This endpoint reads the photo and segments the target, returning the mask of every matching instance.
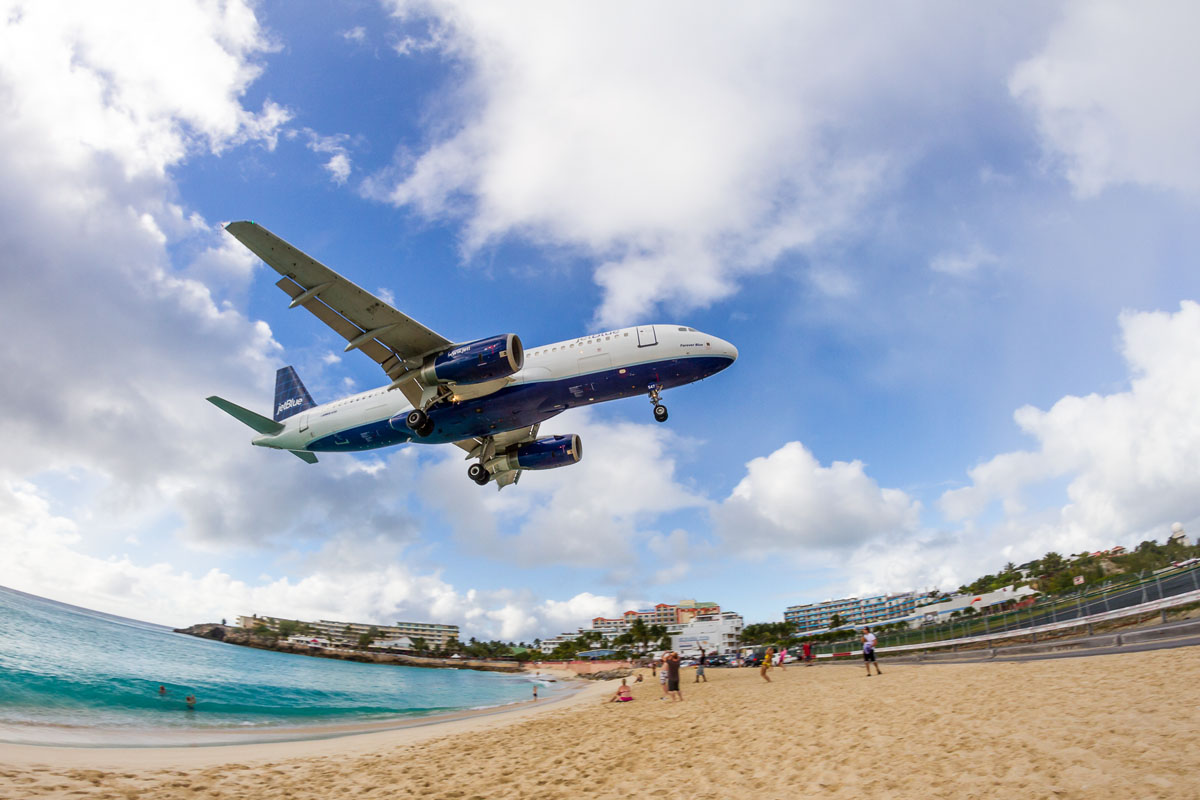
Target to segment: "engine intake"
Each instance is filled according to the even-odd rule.
[[[577,463],[582,457],[582,445],[580,437],[574,434],[566,434],[542,438],[519,446],[489,462],[488,469],[494,473],[518,469],[533,470],[552,469]]]
[[[517,334],[503,334],[466,343],[456,344],[450,349],[427,360],[419,374],[420,380],[426,385],[453,383],[469,385],[512,376],[523,367],[524,353],[522,344]]]

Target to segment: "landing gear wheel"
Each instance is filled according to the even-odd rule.
[[[419,437],[423,438],[429,436],[433,431],[434,427],[432,422],[424,411],[419,409],[415,409],[406,416],[406,426],[411,430]]]
[[[476,463],[471,465],[468,469],[468,477],[479,485],[485,485],[488,481],[490,476],[487,470],[480,464]]]
[[[665,422],[668,418],[668,410],[663,404],[655,404],[653,411],[654,419],[660,423]]]

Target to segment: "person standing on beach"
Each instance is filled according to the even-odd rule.
[[[778,665],[781,671],[786,671],[785,662],[787,655],[787,648],[783,647],[780,651],[778,658]]]
[[[803,643],[803,655],[806,666],[812,666],[813,661],[812,652],[812,644],[811,640],[808,640]]]
[[[660,700],[665,700],[669,699],[667,686],[668,674],[666,663],[666,655],[664,655],[663,663],[659,665],[658,675],[661,691],[661,695]]]
[[[697,663],[695,682],[700,682],[702,677],[706,683],[707,682],[707,678],[705,674],[706,660],[706,652],[702,647],[700,651],[700,656]]]
[[[668,695],[672,696],[675,701],[681,701],[683,700],[680,688],[680,656],[678,652],[672,651],[664,655],[664,672],[668,675],[666,686]]]
[[[771,682],[768,672],[772,667],[772,661],[774,654],[773,648],[768,647],[763,657],[760,669],[760,676],[767,682]]]
[[[881,674],[876,659],[875,649],[876,643],[876,636],[870,632],[870,627],[864,627],[862,639],[863,645],[863,657],[866,668],[867,676],[871,677],[871,664],[875,665],[876,674]]]
[[[538,697],[538,685],[535,683],[532,688],[533,701],[537,701]]]

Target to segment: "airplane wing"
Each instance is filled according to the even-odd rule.
[[[359,349],[377,362],[393,381],[400,381],[411,371],[418,369],[427,355],[441,351],[453,344],[451,340],[432,331],[294,247],[254,222],[238,221],[226,225],[226,230],[282,276],[276,284],[293,299],[290,307],[303,306],[348,341],[346,350]],[[409,400],[418,406],[422,389],[412,380],[398,385]]]

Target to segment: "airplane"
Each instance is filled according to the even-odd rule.
[[[277,370],[273,415],[270,419],[215,395],[206,400],[258,432],[252,445],[289,451],[310,464],[317,462],[317,453],[361,451],[407,443],[453,444],[467,452],[469,478],[482,486],[493,481],[499,490],[518,481],[522,471],[560,468],[582,459],[582,442],[575,433],[538,437],[541,423],[569,409],[645,393],[653,405],[653,418],[661,423],[669,417],[660,397],[664,390],[702,380],[732,365],[739,353],[729,342],[684,325],[644,325],[585,335],[527,350],[516,333],[501,334],[459,343],[435,333],[250,220],[228,223],[226,230],[283,277],[275,284],[291,298],[289,308],[304,307],[348,341],[344,351],[359,350],[377,362],[386,373],[389,384],[318,406],[291,365]]]

